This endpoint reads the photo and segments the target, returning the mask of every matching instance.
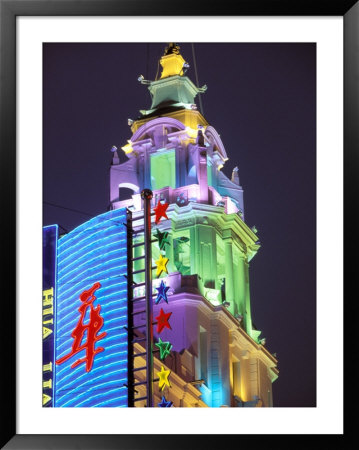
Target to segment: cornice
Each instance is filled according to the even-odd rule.
[[[202,124],[204,126],[208,126],[208,122],[206,120],[198,110],[194,110],[180,109],[180,110],[169,112],[165,114],[160,114],[152,116],[148,118],[145,117],[141,119],[137,120],[131,125],[131,130],[134,135],[138,129],[143,125],[155,119],[161,118],[165,119],[166,117],[176,119],[183,123],[187,121],[186,118],[192,119],[197,119],[198,123]],[[183,122],[178,117],[184,118]],[[187,123],[184,124],[187,125]]]
[[[246,332],[239,327],[231,332],[231,345],[235,347],[237,345],[240,350],[248,350],[250,353],[250,357],[256,357],[260,359],[266,366],[271,368],[275,368],[278,362],[276,358],[262,345],[255,342]]]
[[[247,351],[250,353],[250,357],[259,359],[278,376],[279,371],[276,367],[278,362],[276,358],[262,345],[257,343],[241,328],[238,320],[232,316],[230,312],[222,306],[217,306],[215,307],[206,299],[203,296],[191,293],[180,292],[172,295],[170,300],[178,303],[182,303],[186,305],[193,305],[199,310],[210,320],[217,320],[227,327],[229,334],[229,345],[233,347],[237,346],[240,351]]]
[[[190,202],[188,205],[180,207],[175,204],[171,204],[168,209],[168,212],[171,213],[171,218],[175,223],[173,229],[178,230],[192,225],[196,225],[200,224],[215,228],[220,235],[222,239],[230,238],[234,239],[239,238],[245,246],[245,248],[239,248],[246,253],[249,261],[253,258],[261,246],[255,242],[258,242],[258,237],[245,223],[236,213],[226,215],[223,211],[223,207],[202,203]],[[207,223],[203,223],[206,217],[208,218]],[[188,223],[189,219],[193,223]],[[181,221],[183,224],[181,227]]]

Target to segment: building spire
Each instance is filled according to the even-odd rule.
[[[160,79],[166,78],[170,76],[174,76],[178,75],[183,76],[185,69],[189,67],[188,65],[182,56],[179,51],[180,47],[175,43],[169,43],[165,50],[164,55],[160,58],[160,63],[162,67],[162,71]]]

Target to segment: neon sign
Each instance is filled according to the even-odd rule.
[[[171,407],[173,403],[172,401],[167,401],[165,397],[166,396],[162,396],[162,399],[160,403],[158,403],[158,406],[161,407]]]
[[[166,386],[171,387],[170,383],[168,378],[171,372],[170,370],[166,370],[163,365],[162,367],[161,365],[161,371],[159,372],[157,372],[157,374],[159,378],[159,388],[161,392],[165,387]]]
[[[161,218],[163,217],[166,219],[168,219],[168,217],[166,213],[166,211],[169,205],[169,203],[162,203],[159,201],[157,205],[154,209],[155,215],[155,223],[157,224],[159,223]]]
[[[160,359],[162,360],[164,359],[171,353],[172,345],[171,343],[167,341],[167,342],[162,341],[160,337],[157,344],[156,342],[155,345],[156,346],[159,348],[160,354]]]
[[[42,403],[44,407],[53,407],[53,373],[54,351],[54,306],[56,294],[56,261],[57,243],[58,229],[57,225],[52,225],[43,228],[43,281],[42,304],[42,314],[43,318],[42,325],[43,347],[43,362],[42,366],[43,374],[43,382]]]
[[[159,316],[156,317],[157,323],[157,332],[160,334],[164,327],[165,328],[171,329],[171,327],[168,321],[170,317],[172,314],[172,312],[167,313],[166,314],[162,308],[161,308]]]
[[[159,287],[155,289],[158,291],[157,299],[156,297],[155,304],[158,304],[161,300],[162,299],[168,304],[167,292],[170,288],[170,287],[165,285],[165,284],[162,279]]]
[[[168,239],[168,237],[169,233],[165,231],[166,232],[161,232],[158,228],[156,231],[156,235],[155,235],[158,241],[158,245],[160,250],[165,250],[165,246],[166,244],[169,245],[170,243]]]
[[[168,273],[167,266],[167,264],[169,260],[168,258],[162,256],[162,254],[160,254],[159,257],[159,259],[155,261],[156,267],[157,265],[156,272],[156,276],[159,277],[164,270],[167,274]]]
[[[125,207],[104,213],[84,223],[58,240],[55,346],[54,407],[128,407],[128,334],[128,284],[127,280],[128,258],[127,212]]]
[[[78,309],[80,313],[80,318],[76,326],[71,334],[74,340],[71,352],[55,362],[60,365],[82,350],[86,348],[86,356],[74,362],[70,367],[73,368],[85,361],[86,365],[86,372],[89,372],[92,368],[95,355],[105,350],[102,346],[95,349],[96,342],[104,338],[108,333],[104,332],[97,336],[97,334],[103,325],[104,321],[100,314],[101,306],[99,305],[95,308],[93,307],[93,303],[96,298],[93,293],[102,286],[97,282],[88,290],[83,291],[80,295],[80,299],[82,303]],[[90,307],[90,316],[88,325],[84,323],[85,314]],[[87,341],[81,345],[85,334],[87,331]]]

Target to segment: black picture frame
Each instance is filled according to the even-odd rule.
[[[190,11],[192,16],[222,16],[226,15],[253,16],[343,16],[344,20],[344,185],[346,213],[345,231],[353,236],[358,225],[354,214],[349,212],[350,192],[355,192],[355,182],[358,173],[359,73],[359,4],[358,0],[313,1],[307,0],[290,1],[286,0],[245,0],[216,2],[197,0],[190,2],[184,0],[177,4],[166,0],[25,0],[0,0],[0,49],[1,53],[0,120],[0,153],[1,211],[6,213],[7,220],[1,221],[1,253],[5,262],[1,271],[2,287],[2,313],[3,341],[1,347],[2,372],[4,376],[1,405],[3,412],[1,439],[1,448],[12,449],[69,449],[73,448],[90,449],[151,449],[160,446],[158,435],[16,435],[16,223],[16,16],[129,16],[186,15],[186,11]],[[163,438],[171,448],[197,447],[203,445],[206,436],[192,435],[171,435]],[[229,444],[231,440],[238,445],[238,438],[234,435],[212,435],[205,446]],[[265,440],[269,436],[259,435],[241,435],[242,446],[250,438],[251,443]],[[353,320],[354,314],[347,305],[345,315]],[[349,272],[344,280],[347,285],[350,281]],[[345,243],[344,251],[348,250],[349,243]]]

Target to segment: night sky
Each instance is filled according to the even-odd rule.
[[[266,339],[266,348],[277,355],[280,374],[273,386],[274,407],[316,407],[316,104],[316,44],[205,44],[194,45],[200,86],[207,83],[208,91],[202,95],[203,115],[221,136],[229,159],[222,170],[229,178],[234,167],[239,166],[240,182],[244,190],[245,220],[249,227],[257,226],[261,247],[250,264],[252,321]],[[126,119],[137,119],[140,109],[149,109],[151,103],[148,89],[136,80],[141,73],[147,79],[154,80],[166,43],[120,44],[77,44],[44,44],[44,102],[43,175],[44,225],[59,223],[61,231],[69,231],[90,218],[106,211],[109,204],[109,169],[112,157],[111,146],[124,146],[132,134]],[[191,65],[187,74],[196,85],[191,43],[180,43],[182,57]]]

